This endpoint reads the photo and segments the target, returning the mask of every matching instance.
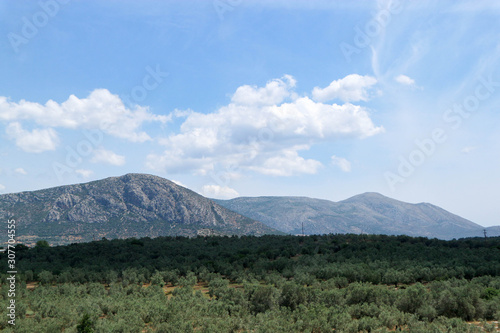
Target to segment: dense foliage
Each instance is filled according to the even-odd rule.
[[[322,332],[385,332],[393,329],[415,332],[465,332],[496,331],[494,320],[500,320],[500,238],[455,240],[449,241],[401,236],[361,235],[323,235],[325,236],[201,237],[194,238],[170,237],[102,241],[55,247],[38,246],[31,249],[17,245],[17,264],[22,285],[18,287],[16,332],[89,332]],[[8,287],[3,284],[0,305],[6,308]],[[10,333],[5,317],[0,319],[0,328]]]

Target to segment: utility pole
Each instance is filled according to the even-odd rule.
[[[484,231],[483,229],[485,239],[487,239],[487,232],[485,228]]]
[[[302,221],[302,236],[305,236],[304,231],[304,224]]]

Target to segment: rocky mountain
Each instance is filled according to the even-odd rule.
[[[419,236],[447,239],[465,237],[483,236],[483,227],[428,203],[411,204],[395,200],[376,193],[364,193],[339,202],[301,197],[243,197],[230,200],[214,200],[219,204],[227,208],[264,223],[273,228],[292,234],[301,234],[303,225],[305,234],[345,233],[360,233]],[[487,229],[488,235],[493,236],[500,234],[496,226]]]
[[[194,236],[198,234],[247,235],[259,235],[279,232],[261,223],[229,210],[190,190],[160,177],[142,174],[128,174],[121,177],[114,177],[82,184],[70,185],[35,191],[0,195],[0,219],[14,218],[16,222],[16,237],[19,242],[29,244],[43,238],[53,244],[62,244],[103,238],[152,237],[170,235]]]

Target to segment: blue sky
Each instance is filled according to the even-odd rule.
[[[237,196],[281,195],[307,196],[337,201],[371,190],[407,202],[430,202],[484,226],[500,224],[498,193],[500,185],[500,5],[490,1],[367,1],[351,3],[346,1],[95,1],[43,0],[39,1],[0,1],[0,193],[10,193],[89,181],[132,172],[149,173],[168,178],[209,197],[229,198]]]

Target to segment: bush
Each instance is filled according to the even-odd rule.
[[[44,270],[38,274],[38,280],[39,280],[41,284],[50,284],[54,281],[54,277],[52,273],[52,272]]]
[[[90,315],[88,314],[84,314],[77,327],[77,332],[80,333],[93,333],[94,331],[94,324],[90,319]]]

